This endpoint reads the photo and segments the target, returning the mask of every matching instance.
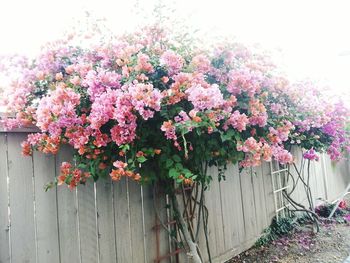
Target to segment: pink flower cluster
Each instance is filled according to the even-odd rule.
[[[118,180],[124,175],[139,181],[142,177],[137,170],[142,162],[149,161],[154,157],[154,153],[143,153],[143,149],[159,149],[159,154],[169,154],[188,158],[188,164],[192,164],[193,153],[203,149],[202,160],[225,166],[228,161],[238,162],[243,167],[258,166],[264,161],[275,160],[283,164],[293,163],[293,157],[287,149],[296,142],[307,150],[303,157],[314,160],[318,158],[315,152],[327,151],[333,160],[340,159],[344,151],[350,151],[350,138],[348,130],[350,112],[342,103],[336,103],[310,82],[291,84],[275,70],[267,58],[254,53],[245,47],[237,44],[218,45],[214,50],[204,51],[192,46],[188,47],[166,34],[167,30],[154,26],[132,34],[113,39],[109,42],[77,47],[66,41],[56,42],[46,48],[32,64],[21,59],[17,60],[18,68],[13,71],[18,75],[8,91],[3,94],[7,111],[16,113],[16,118],[3,121],[8,128],[34,124],[41,130],[40,134],[28,136],[28,140],[23,143],[23,153],[31,155],[33,148],[49,153],[57,153],[61,144],[67,143],[72,145],[80,159],[97,166],[97,171],[107,169],[113,180]],[[80,172],[65,166],[63,179],[76,178],[74,185],[88,178]],[[134,172],[125,162],[125,158],[130,158]]]
[[[249,123],[249,120],[246,114],[242,113],[242,114],[237,110],[233,112],[226,122],[223,128],[227,130],[229,126],[231,126],[236,129],[240,132],[244,131]]]
[[[314,149],[311,149],[307,151],[303,154],[303,156],[305,159],[319,161],[319,157],[315,151]]]
[[[168,71],[169,75],[172,76],[180,72],[184,64],[184,59],[178,54],[171,50],[167,50],[161,55],[160,60],[160,65],[165,66]]]
[[[223,99],[223,95],[220,90],[218,86],[219,85],[214,84],[213,85],[206,87],[204,87],[200,85],[194,85],[187,89],[185,93],[188,95],[188,101],[190,101],[193,105],[195,110],[201,111],[204,110],[208,110],[212,109],[219,108],[223,105],[224,101]]]
[[[245,159],[240,162],[240,166],[245,167],[257,166],[261,165],[262,160],[267,161],[271,161],[271,158],[273,153],[271,148],[266,142],[262,140],[258,142],[254,137],[249,137],[243,144],[240,142],[237,143],[237,150],[246,153]]]
[[[41,130],[45,132],[49,132],[53,136],[58,138],[61,134],[63,129],[77,124],[81,124],[82,122],[81,118],[77,115],[75,109],[80,103],[80,94],[78,94],[71,89],[65,87],[65,84],[59,84],[54,91],[51,92],[50,95],[42,98],[39,103],[35,114],[36,116],[36,124]]]

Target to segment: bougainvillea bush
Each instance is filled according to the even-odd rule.
[[[55,180],[58,185],[67,184],[71,189],[90,178],[97,179],[110,176],[115,182],[125,176],[139,182],[165,181],[179,184],[208,183],[211,177],[205,173],[207,164],[225,168],[228,163],[238,163],[241,168],[261,165],[262,161],[275,160],[283,164],[293,163],[293,157],[289,150],[291,145],[299,145],[307,150],[315,151],[327,151],[333,160],[340,159],[343,152],[349,150],[349,138],[346,128],[349,112],[340,101],[332,100],[311,82],[289,83],[283,75],[279,74],[268,58],[258,54],[239,44],[226,43],[203,49],[182,43],[162,28],[151,26],[134,33],[86,47],[78,47],[67,40],[49,44],[34,61],[17,63],[22,66],[19,76],[5,92],[4,103],[8,112],[17,114],[15,118],[5,118],[4,125],[9,129],[20,126],[35,125],[41,132],[28,135],[22,146],[24,155],[31,155],[33,150],[56,154],[62,145],[67,144],[74,147],[74,163],[62,163],[60,176]]]

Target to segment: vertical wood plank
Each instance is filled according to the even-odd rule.
[[[119,182],[114,183],[115,209],[116,233],[117,257],[118,263],[125,262],[132,262],[132,244],[131,235],[130,214],[129,203],[128,182],[124,176]]]
[[[59,250],[58,225],[56,187],[45,192],[44,187],[48,182],[52,182],[55,177],[55,157],[51,155],[45,155],[41,153],[34,152],[33,156],[34,174],[36,218],[37,239],[38,255],[37,262],[43,263],[50,262],[54,263],[60,261]]]
[[[115,233],[114,209],[112,183],[110,179],[101,178],[96,184],[97,196],[98,227],[99,247],[99,259],[101,263],[105,263],[116,262],[117,257],[116,252]]]
[[[273,188],[272,183],[272,175],[270,174],[270,170],[269,163],[265,162],[263,162],[261,167],[260,167],[263,178],[264,190],[265,194],[264,195],[264,199],[266,210],[267,224],[270,225],[272,219],[275,215],[274,198]]]
[[[80,242],[78,234],[78,230],[77,211],[78,211],[76,195],[76,190],[69,190],[65,184],[57,188],[58,211],[59,239],[61,262],[69,262],[76,263],[81,262],[80,249]],[[62,147],[56,158],[56,175],[59,175],[60,171],[60,164],[65,161],[72,162],[72,150],[68,147]]]
[[[208,207],[209,211],[209,220],[208,224],[210,241],[210,247],[211,245],[213,255],[219,255],[225,251],[225,241],[223,231],[223,217],[220,191],[220,187],[218,179],[218,172],[216,167],[209,167],[208,170],[208,174],[212,175],[213,179],[211,183],[210,187],[206,194],[205,203]]]
[[[205,193],[205,206],[207,207],[208,211],[208,236],[210,249],[212,257],[214,257],[218,255],[216,243],[217,243],[217,239],[215,229],[215,220],[216,220],[214,212],[214,200],[213,202],[214,191],[211,184],[208,189]],[[215,180],[215,177],[212,179]]]
[[[320,161],[316,163],[315,164],[315,170],[316,178],[317,182],[318,194],[317,198],[319,198],[318,203],[318,204],[324,200],[326,200],[325,188],[324,183],[323,173],[322,162],[322,158],[320,158]]]
[[[240,174],[241,184],[242,198],[243,208],[244,220],[245,238],[244,236],[245,241],[247,241],[255,237],[256,229],[256,222],[255,207],[254,192],[252,182],[252,176],[250,172],[250,169],[245,169],[247,170],[243,170]]]
[[[159,232],[158,236],[159,240],[158,239],[159,245],[159,255],[160,257],[164,256],[170,252],[169,240],[169,236],[167,231],[161,226],[159,227]],[[156,204],[160,221],[164,223],[166,225],[168,221],[167,214],[167,210],[166,195],[163,193],[159,193],[159,196],[156,197]],[[161,262],[165,262],[170,263],[172,259],[168,258],[164,258]],[[157,221],[159,224],[161,223]]]
[[[237,166],[230,165],[225,173],[225,180],[221,184],[221,191],[223,210],[222,208],[223,218],[224,231],[225,245],[225,252],[233,249],[239,245],[239,241],[240,235],[243,236],[243,221],[243,217],[240,188],[238,170]]]
[[[9,177],[10,200],[11,222],[11,232],[12,262],[28,262],[26,263],[36,262],[36,251],[35,232],[34,211],[33,174],[33,167],[32,158],[22,156],[20,144],[26,138],[26,134],[17,134],[13,133],[8,135],[8,142],[9,146],[8,151]]]
[[[144,239],[143,220],[142,209],[141,190],[141,186],[137,183],[131,180],[127,183],[129,183],[130,211],[131,234],[132,246],[132,262],[145,262]]]
[[[153,262],[156,258],[156,245],[157,239],[156,241],[155,221],[156,215],[154,210],[153,197],[153,186],[148,185],[150,186],[143,186],[143,199],[144,203],[145,219],[145,228],[146,250],[146,262]]]
[[[7,134],[3,133],[0,133],[0,263],[10,263],[10,242],[9,238],[10,238],[9,234],[10,226],[8,210],[8,188],[7,184],[8,166],[7,151],[8,147],[7,142]]]
[[[265,191],[263,181],[263,176],[261,166],[254,168],[254,172],[252,176],[253,187],[254,193],[254,197],[256,213],[256,227],[257,229],[256,236],[260,236],[262,232],[269,224],[267,219],[265,197],[264,199],[265,193]]]
[[[81,259],[82,263],[95,263],[99,262],[98,251],[98,240],[97,227],[96,216],[97,218],[95,203],[95,198],[94,185],[93,180],[88,180],[85,185],[79,185],[77,190],[78,204],[79,233],[80,242],[81,250]]]

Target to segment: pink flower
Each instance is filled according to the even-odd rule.
[[[159,111],[160,109],[161,101],[163,96],[158,89],[154,89],[152,84],[136,83],[138,84],[128,86],[128,91],[131,96],[131,102],[136,110],[137,110],[143,119],[146,120],[153,117],[155,111]]]
[[[163,125],[161,126],[161,130],[166,133],[165,134],[166,138],[169,139],[176,140],[177,138],[176,134],[176,130],[174,126],[173,125],[171,120],[163,122]]]
[[[303,156],[305,159],[319,161],[319,157],[316,153],[314,149],[313,148],[309,150],[304,153]]]
[[[74,77],[70,79],[70,81],[73,85],[77,86],[80,85],[80,77],[78,76],[74,76]]]
[[[141,53],[140,52],[137,56],[137,65],[135,66],[135,70],[140,71],[153,72],[153,67],[151,63],[149,61],[150,59],[148,55]]]
[[[113,167],[114,166],[117,168],[122,168],[123,169],[127,167],[127,163],[120,161],[116,161],[113,163]]]
[[[185,93],[188,95],[188,99],[193,105],[195,110],[201,111],[201,110],[218,108],[224,104],[223,96],[218,86],[219,85],[214,84],[206,88],[200,85],[194,85],[187,89]]]
[[[275,160],[282,164],[286,164],[294,162],[293,161],[293,157],[291,153],[286,150],[282,147],[280,146],[272,146],[272,153]]]
[[[225,126],[227,130],[228,126],[231,126],[236,129],[240,132],[246,130],[246,126],[249,124],[249,120],[245,113],[242,114],[237,110],[231,114],[230,118],[226,121]]]
[[[184,63],[184,59],[178,54],[171,50],[168,50],[164,52],[160,58],[160,65],[165,66],[167,69],[170,76],[172,76],[178,73],[182,68]]]
[[[210,71],[211,67],[211,63],[207,56],[200,54],[201,55],[197,55],[192,58],[191,64],[195,69],[197,71],[202,73],[206,73]]]

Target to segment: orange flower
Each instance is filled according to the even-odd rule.
[[[63,79],[63,75],[62,72],[58,72],[60,73],[56,73],[55,77],[56,81],[61,81]]]
[[[215,113],[214,112],[211,112],[207,113],[208,118],[210,119],[214,119],[215,117]]]
[[[164,121],[163,124],[164,130],[166,130],[172,128],[173,124],[172,126],[172,121],[170,120],[168,121]]]
[[[186,179],[188,178],[184,179],[184,184],[187,185],[192,185],[193,183],[194,182],[190,179]]]
[[[82,155],[84,154],[86,150],[85,151],[85,146],[84,148],[83,146],[79,148],[78,152],[81,156]]]
[[[32,154],[32,149],[31,145],[27,142],[23,142],[21,145],[22,147],[22,154],[25,156],[31,156]]]
[[[66,67],[65,70],[67,74],[72,74],[74,71],[74,66],[72,65],[70,65]]]
[[[124,175],[124,170],[122,169],[112,169],[111,173],[110,174],[112,180],[114,181],[118,181],[120,180],[122,175]]]
[[[192,119],[193,121],[198,123],[202,121],[202,119],[198,116],[194,116]]]
[[[61,185],[65,182],[66,176],[65,175],[61,175],[57,177],[57,185]]]
[[[140,151],[139,150],[136,154],[136,157],[140,157],[145,155],[144,152]]]
[[[141,177],[139,173],[135,173],[137,174],[134,174],[133,179],[136,181],[140,181]]]
[[[154,153],[158,155],[161,153],[161,149],[154,149]]]
[[[134,175],[134,173],[133,172],[128,170],[129,171],[125,171],[125,175],[128,177],[133,177]]]

